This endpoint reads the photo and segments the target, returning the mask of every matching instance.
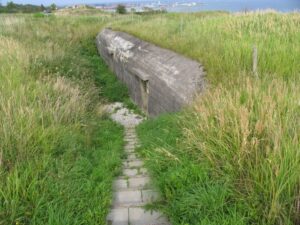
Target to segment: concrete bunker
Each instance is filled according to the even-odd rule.
[[[99,53],[119,79],[127,85],[131,99],[149,116],[155,116],[167,112],[174,112],[180,110],[182,106],[190,103],[193,99],[195,95],[203,90],[205,86],[205,74],[203,66],[197,62],[169,50],[163,49],[149,43],[136,38],[126,33],[115,31],[108,29],[104,29],[98,35],[96,41]]]

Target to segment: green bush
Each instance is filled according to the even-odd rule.
[[[126,14],[127,12],[126,7],[123,5],[119,4],[116,9],[116,12],[119,14]]]
[[[36,13],[32,16],[34,16],[34,18],[43,18],[46,16],[42,13]]]

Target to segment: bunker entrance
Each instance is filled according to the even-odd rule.
[[[149,82],[148,80],[144,80],[140,79],[140,90],[141,92],[142,110],[147,113],[148,111],[148,107],[149,91]]]

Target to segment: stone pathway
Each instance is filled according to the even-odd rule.
[[[116,179],[113,185],[114,191],[114,198],[112,208],[107,218],[107,225],[170,225],[167,219],[160,213],[156,211],[147,211],[142,207],[159,199],[159,194],[151,188],[150,178],[147,171],[143,166],[143,162],[138,157],[135,152],[135,148],[138,143],[138,141],[135,130],[135,126],[139,124],[143,119],[142,117],[131,112],[120,103],[116,103],[109,106],[107,111],[111,113],[111,118],[125,127],[125,139],[126,143],[125,150],[126,157],[123,162],[123,168],[122,175]]]

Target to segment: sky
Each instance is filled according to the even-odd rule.
[[[245,3],[254,5],[254,9],[259,8],[265,4],[269,6],[269,8],[275,8],[279,10],[284,9],[288,6],[290,6],[289,9],[300,9],[300,0],[186,0],[189,1],[206,2],[213,3],[209,6],[219,6],[218,9],[222,9],[226,10],[226,7],[224,9],[224,3],[228,4],[229,3],[234,6],[238,6],[245,5]],[[145,1],[149,2],[149,0],[0,0],[0,4],[1,3],[5,5],[8,1],[12,1],[16,3],[22,4],[47,5],[54,3],[59,6],[79,4],[105,3],[126,2],[130,1],[133,2],[145,2]],[[177,1],[185,1],[183,0],[159,0],[163,2],[168,1],[168,2],[172,1],[176,2]],[[207,10],[215,10],[214,8]]]
[[[0,0],[1,3],[5,5],[7,2],[12,1],[15,3],[23,4],[27,4],[42,5],[40,4],[49,5],[53,3],[54,3],[58,5],[72,5],[77,3],[84,4],[98,3],[117,2],[126,2],[126,0],[2,0],[2,1]],[[148,1],[150,0],[138,0],[139,2]]]

